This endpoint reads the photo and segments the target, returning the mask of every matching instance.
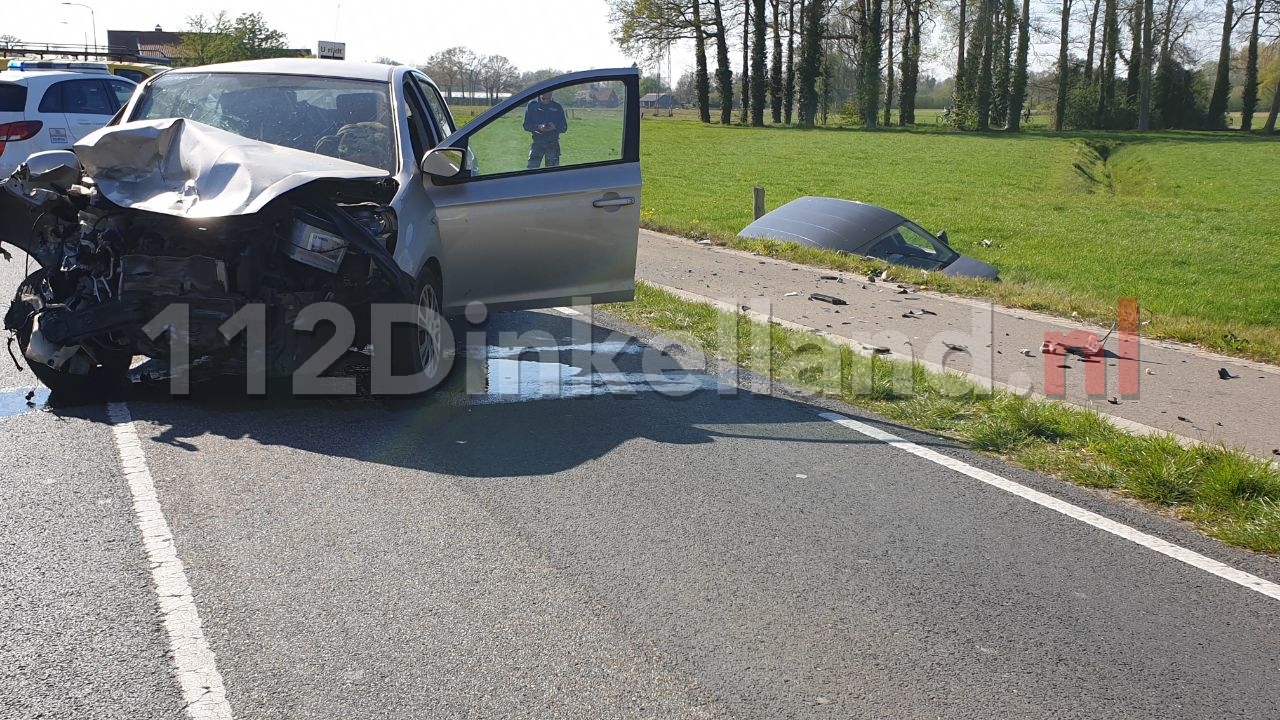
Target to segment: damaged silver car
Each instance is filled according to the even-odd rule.
[[[0,185],[0,240],[25,252],[40,267],[22,282],[3,322],[32,368],[50,389],[71,392],[120,381],[137,355],[227,373],[257,367],[276,377],[334,361],[333,348],[367,347],[377,337],[391,338],[372,352],[390,357],[393,374],[421,376],[429,388],[449,369],[441,321],[478,302],[491,311],[632,299],[639,218],[639,78],[636,69],[598,70],[565,75],[521,91],[459,130],[432,80],[413,68],[348,62],[281,59],[172,70],[146,81],[112,124],[77,143],[74,150],[37,153]],[[570,110],[558,166],[529,168],[529,134],[521,128],[526,105],[548,92]],[[411,305],[416,314],[380,336],[372,310],[387,304]],[[623,100],[616,108],[574,108],[572,99],[606,87]],[[350,312],[350,328],[324,314],[309,313],[307,308],[336,306]],[[181,329],[184,358],[174,357],[174,335]]]

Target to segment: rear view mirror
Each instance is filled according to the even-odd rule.
[[[465,150],[457,148],[438,148],[427,152],[423,157],[419,168],[426,174],[442,178],[452,178],[458,175],[465,166]]]
[[[45,186],[55,185],[64,189],[68,188],[81,178],[81,167],[77,157],[71,150],[51,150],[31,154],[18,170],[25,168],[25,180],[30,184]]]
[[[937,235],[937,239],[944,245],[949,246],[949,241],[947,233],[945,230],[941,230]]]

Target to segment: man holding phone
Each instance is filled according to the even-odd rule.
[[[559,136],[568,129],[566,116],[563,107],[553,99],[552,92],[548,91],[541,94],[527,105],[523,128],[532,134],[532,139],[527,168],[534,169],[541,167],[545,158],[545,167],[557,167],[560,163],[560,153]]]

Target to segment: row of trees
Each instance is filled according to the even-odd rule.
[[[767,110],[773,123],[792,123],[810,127],[833,103],[868,127],[889,123],[896,103],[899,125],[914,124],[929,36],[941,35],[955,52],[951,119],[969,129],[1018,128],[1035,74],[1028,69],[1033,45],[1057,40],[1058,60],[1053,71],[1055,128],[1224,128],[1233,76],[1241,80],[1242,127],[1249,129],[1266,92],[1280,99],[1280,0],[1035,0],[884,0],[609,0],[615,40],[627,51],[652,62],[678,43],[693,43],[695,65],[691,84],[704,123],[718,105],[720,123],[732,123],[736,106],[740,122],[764,125]],[[1196,69],[1196,42],[1221,27],[1218,61]],[[1278,99],[1272,101],[1265,128],[1274,131]],[[945,62],[940,52],[931,58],[935,65]]]

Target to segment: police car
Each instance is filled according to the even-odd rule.
[[[103,126],[130,98],[136,86],[134,82],[111,74],[104,67],[101,73],[92,68],[44,69],[35,61],[10,61],[6,70],[0,73],[0,178],[7,177],[32,153],[44,150],[69,149],[74,142]]]

